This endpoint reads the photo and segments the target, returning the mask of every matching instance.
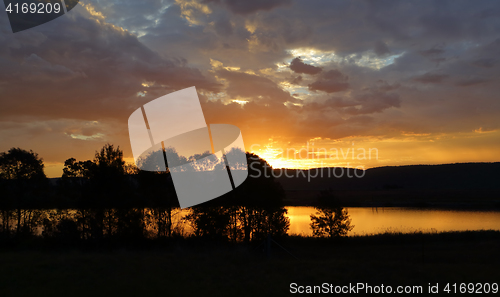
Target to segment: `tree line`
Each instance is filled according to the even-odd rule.
[[[261,240],[269,235],[276,237],[286,236],[290,223],[284,203],[285,193],[273,176],[266,176],[252,172],[271,167],[265,160],[252,153],[246,153],[249,175],[259,177],[249,178],[234,190],[220,197],[191,208],[188,212],[181,213],[169,171],[157,172],[138,170],[135,166],[126,164],[123,158],[123,150],[111,144],[107,144],[95,153],[94,160],[78,161],[74,157],[65,161],[62,177],[52,184],[45,176],[43,160],[35,152],[14,148],[0,154],[0,232],[3,237],[28,236],[39,233],[38,227],[42,227],[41,236],[51,238],[63,238],[76,241],[83,240],[162,238],[169,238],[186,235],[180,225],[188,226],[192,236],[237,242]],[[334,200],[324,193],[326,203],[317,209],[317,214],[311,217],[311,225],[315,236],[343,236],[352,228],[346,210],[332,204]]]

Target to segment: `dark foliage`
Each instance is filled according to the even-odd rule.
[[[354,227],[351,222],[347,209],[340,206],[337,198],[333,195],[333,191],[330,189],[321,192],[318,198],[320,206],[316,207],[316,214],[311,216],[311,227],[313,231],[313,235],[321,237],[325,236],[330,237],[338,237],[347,236],[347,233],[353,229]]]
[[[66,160],[62,177],[57,183],[42,189],[44,193],[26,190],[32,188],[45,178],[42,161],[35,153],[14,149],[2,155],[1,185],[3,190],[0,218],[1,226],[4,235],[13,235],[12,231],[29,235],[35,234],[38,226],[43,226],[43,237],[68,242],[78,242],[87,240],[98,241],[106,239],[131,240],[150,238],[167,238],[184,234],[180,224],[192,226],[192,236],[220,240],[241,241],[260,240],[269,234],[275,236],[285,236],[290,224],[283,203],[284,193],[281,187],[272,176],[267,177],[259,173],[272,169],[266,161],[253,154],[246,154],[251,176],[235,190],[221,197],[181,213],[169,169],[165,172],[155,172],[143,171],[125,164],[122,150],[107,143],[102,149],[96,152],[93,160],[79,161],[73,158]]]

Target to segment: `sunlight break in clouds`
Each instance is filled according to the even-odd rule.
[[[353,62],[358,66],[370,68],[377,70],[381,69],[394,63],[395,59],[401,57],[404,53],[404,52],[397,54],[382,57],[378,57],[372,50],[361,54],[353,54],[345,56],[337,56],[334,51],[323,51],[312,48],[299,48],[286,51],[293,57],[284,61],[289,64],[294,57],[301,57],[303,61],[310,65],[321,66],[332,62],[337,64]],[[278,69],[284,70],[286,66],[283,64],[278,64]]]

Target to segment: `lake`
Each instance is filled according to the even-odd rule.
[[[354,226],[353,230],[348,233],[349,236],[388,233],[408,233],[419,232],[430,233],[452,231],[481,230],[500,230],[500,211],[424,209],[389,207],[378,208],[364,207],[352,207],[347,209]],[[59,210],[22,210],[22,214],[24,225],[30,227],[36,235],[41,235],[44,230],[42,222],[51,222],[53,229],[61,219],[66,218],[76,221],[82,221],[75,209]],[[312,236],[312,231],[310,225],[311,221],[310,216],[316,212],[315,207],[305,207],[287,206],[290,227],[287,234],[293,235]],[[189,209],[182,210],[177,209],[172,211],[172,228],[177,230],[178,234],[188,235],[192,233],[191,225],[182,218],[191,213]],[[151,209],[144,209],[142,217],[145,229],[150,234],[156,234],[158,225]],[[17,223],[17,217],[15,211],[6,212],[2,211],[0,215],[0,227],[15,230]],[[105,211],[111,216],[106,216],[104,223],[110,222],[114,224],[112,228],[118,227],[113,214],[116,210],[109,209]],[[9,212],[9,220],[5,218]],[[25,220],[29,220],[28,226]]]
[[[479,230],[500,230],[500,211],[455,210],[429,209],[422,209],[394,207],[373,208],[369,207],[353,207],[347,209],[354,226],[353,230],[349,232],[348,236],[375,234],[390,232],[412,233],[421,231],[427,233],[454,231]],[[287,206],[288,214],[290,221],[290,228],[287,234],[292,235],[312,236],[311,222],[310,215],[315,213],[315,207],[291,206]],[[188,214],[189,210],[183,210],[178,213],[177,218]],[[183,226],[186,234],[192,232],[188,226]]]
[[[347,208],[352,220],[352,224],[355,226],[353,230],[349,232],[349,236],[357,235],[376,234],[388,232],[396,232],[409,233],[421,231],[429,233],[434,232],[475,230],[500,230],[500,211],[451,210],[416,209],[408,208],[386,207],[382,208],[360,207],[354,208]],[[310,227],[310,215],[315,213],[314,207],[287,207],[290,220],[290,228],[287,234],[292,234],[308,236],[312,236],[312,231]]]

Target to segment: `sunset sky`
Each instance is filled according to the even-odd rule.
[[[81,160],[92,159],[95,151],[108,142],[122,147],[128,161],[133,161],[127,126],[128,116],[143,104],[173,91],[193,86],[197,88],[207,122],[233,124],[241,129],[246,149],[264,157],[274,167],[362,166],[366,168],[394,165],[500,161],[500,1],[299,1],[295,0],[245,1],[219,0],[131,1],[83,1],[66,15],[37,27],[13,35],[2,3],[0,21],[0,152],[15,147],[34,150],[44,159],[47,176],[52,177],[62,176],[62,162],[71,157]],[[303,149],[302,158],[279,155],[280,150]],[[358,156],[365,149],[366,157]]]

